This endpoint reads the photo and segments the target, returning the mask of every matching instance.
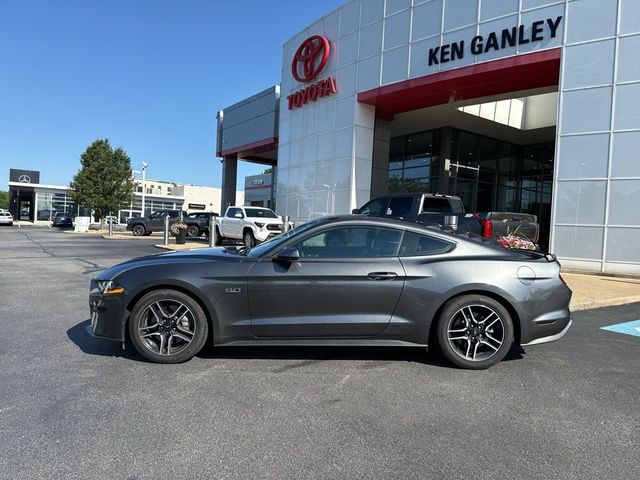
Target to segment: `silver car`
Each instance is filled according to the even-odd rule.
[[[455,366],[474,369],[487,368],[503,359],[514,343],[525,346],[556,340],[563,336],[571,324],[569,306],[571,292],[560,276],[560,266],[554,256],[528,251],[511,251],[478,236],[452,234],[400,220],[351,215],[315,220],[255,247],[213,248],[161,254],[135,259],[105,270],[92,281],[89,300],[92,321],[90,331],[95,336],[124,342],[130,340],[141,356],[159,363],[174,363],[189,360],[209,341],[214,345],[314,345],[435,346]]]

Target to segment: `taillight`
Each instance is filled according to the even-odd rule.
[[[492,238],[492,222],[489,220],[483,220],[479,223],[481,223],[481,236],[485,238]]]

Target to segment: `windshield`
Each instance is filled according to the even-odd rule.
[[[301,225],[287,232],[274,237],[252,248],[247,254],[248,257],[258,257],[275,247],[280,245],[293,236],[298,234],[318,225],[319,221],[315,220]]]
[[[268,209],[249,208],[245,208],[245,210],[247,217],[262,218],[278,218],[276,214],[272,210]]]

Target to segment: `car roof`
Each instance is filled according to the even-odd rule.
[[[452,231],[450,228],[445,228],[435,225],[424,225],[419,223],[398,218],[357,214],[345,214],[325,217],[314,221],[319,225],[324,224],[361,223],[370,225],[375,224],[383,227],[385,226],[399,228],[425,234],[433,234],[449,241],[470,243],[476,245],[481,244],[494,248],[496,244],[492,239],[484,238],[479,235]]]

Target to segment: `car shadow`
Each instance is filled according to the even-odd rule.
[[[443,358],[436,349],[428,350],[418,347],[332,346],[263,346],[206,347],[197,355],[201,358],[220,359],[260,359],[314,361],[339,360],[356,361],[370,361],[381,362],[390,361],[416,363],[446,368],[455,368]],[[514,345],[502,361],[510,361],[522,359],[525,352],[520,346]]]
[[[204,359],[215,359],[242,360],[247,359],[321,361],[333,360],[344,361],[362,361],[385,362],[389,361],[415,363],[445,368],[455,368],[443,358],[436,349],[428,350],[418,347],[332,346],[232,346],[226,347],[220,346],[212,347],[208,344],[197,356]],[[91,336],[85,329],[90,325],[90,320],[85,320],[72,327],[66,332],[69,339],[85,353],[91,355],[111,357],[119,357],[137,361],[146,361],[129,344],[123,350],[121,342],[106,340]],[[509,361],[522,359],[525,352],[520,346],[514,345],[502,361]]]
[[[134,349],[129,346],[124,350],[121,342],[100,339],[92,336],[86,331],[86,327],[90,325],[90,320],[85,320],[67,330],[67,336],[73,343],[79,347],[82,352],[91,355],[111,357],[119,357],[134,360],[142,360],[142,357],[137,354]]]

